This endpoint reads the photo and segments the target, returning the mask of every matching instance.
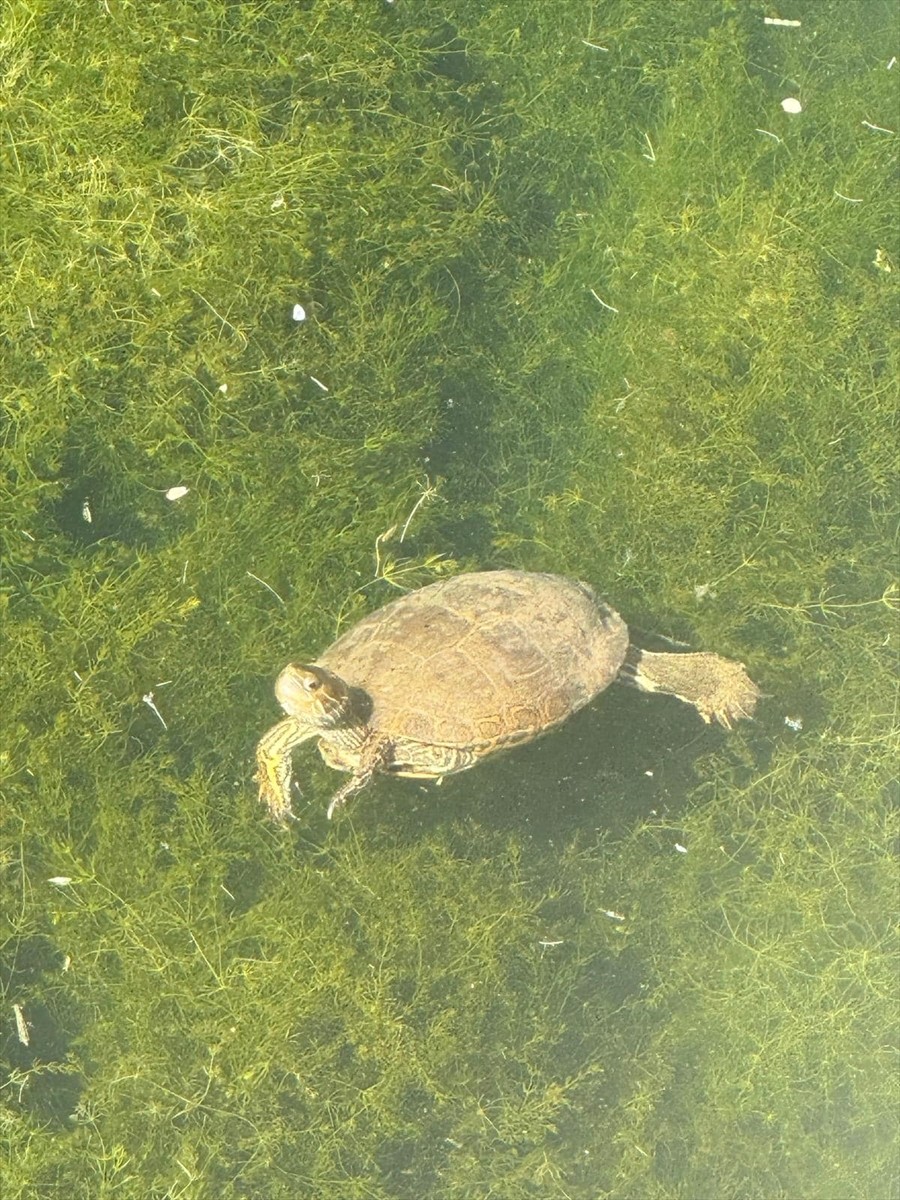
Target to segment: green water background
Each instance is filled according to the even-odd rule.
[[[2,1133],[4,1198],[389,1198],[619,1200],[889,1200],[900,1195],[897,1144],[897,281],[898,22],[892,3],[533,0],[246,2],[9,0],[2,19],[2,378],[4,434]],[[706,728],[677,702],[613,690],[548,739],[434,787],[380,779],[333,825],[323,811],[339,780],[308,747],[298,754],[299,819],[288,835],[261,818],[251,777],[254,742],[277,717],[270,684],[284,660],[312,655],[357,615],[446,571],[509,565],[588,579],[637,627],[741,659],[767,694],[755,722],[730,734]],[[802,20],[799,29],[764,24],[765,13]],[[14,1003],[30,1027],[28,1047],[16,1035]]]

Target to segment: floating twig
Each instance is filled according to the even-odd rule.
[[[286,603],[273,587],[257,576],[248,570],[246,574],[265,588],[277,599],[282,606],[286,608]]]
[[[597,293],[593,288],[588,288],[591,294],[603,308],[617,314],[619,310],[613,306],[605,302]]]

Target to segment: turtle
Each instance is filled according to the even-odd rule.
[[[256,749],[258,794],[272,817],[284,825],[291,812],[292,751],[302,743],[315,737],[325,763],[352,776],[329,801],[328,819],[378,773],[433,780],[471,767],[492,754],[530,741],[561,724],[618,679],[644,691],[671,694],[695,708],[704,721],[731,728],[734,721],[751,717],[761,694],[742,664],[708,652],[650,653],[631,644],[625,620],[586,584],[553,574],[503,569],[456,574],[399,597],[360,620],[311,663],[289,663],[278,676],[274,694],[287,716],[263,734]]]

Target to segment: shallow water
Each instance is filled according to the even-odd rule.
[[[890,4],[794,3],[784,27],[729,2],[341,4],[14,5],[4,27],[4,606],[4,1197],[345,1197],[884,1200],[900,1195],[897,1142],[896,293],[897,20]],[[324,810],[339,781],[307,746],[297,753],[297,822],[287,834],[263,821],[252,781],[254,743],[278,716],[270,685],[286,660],[312,657],[355,617],[443,572],[509,565],[584,578],[611,601],[647,646],[659,635],[741,659],[767,695],[753,724],[712,731],[674,700],[613,689],[548,738],[436,785],[380,779],[331,825]]]

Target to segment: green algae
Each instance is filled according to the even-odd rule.
[[[3,25],[2,360],[4,437],[4,1196],[105,1197],[760,1197],[898,1197],[896,1114],[896,378],[896,135],[896,68],[889,71],[890,5],[797,4],[800,30],[773,29],[745,4],[160,3],[110,3],[9,4]],[[306,753],[299,824],[287,838],[261,821],[251,783],[253,743],[275,717],[270,679],[286,657],[324,645],[341,622],[457,564],[561,570],[597,583],[634,624],[740,657],[769,694],[755,727],[719,737],[669,703],[612,692],[548,741],[434,788],[381,781],[333,828],[323,818],[334,775]],[[30,1023],[30,1045],[17,1041],[13,1003]],[[779,101],[797,93],[806,111],[790,118]]]

